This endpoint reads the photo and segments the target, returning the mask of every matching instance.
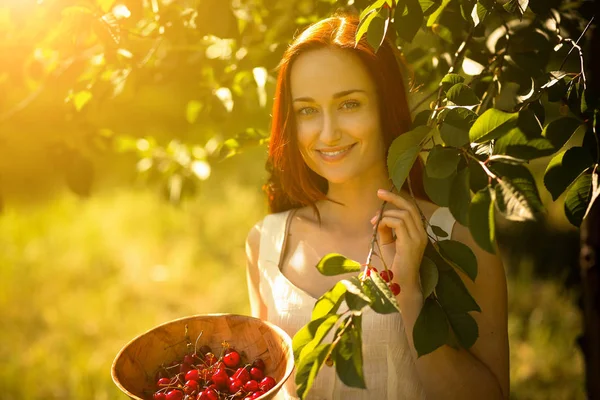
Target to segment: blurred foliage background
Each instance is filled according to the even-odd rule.
[[[244,241],[249,228],[267,212],[261,186],[266,178],[264,165],[276,66],[290,39],[304,26],[341,8],[362,9],[370,1],[286,0],[3,0],[0,4],[0,258],[0,307],[3,319],[0,334],[0,399],[125,399],[110,379],[110,364],[121,347],[138,334],[168,320],[187,315],[214,312],[250,313],[246,291]],[[544,187],[538,188],[548,210],[546,218],[536,223],[503,224],[499,233],[509,280],[509,329],[511,349],[511,396],[515,399],[584,399],[582,358],[576,340],[581,330],[577,284],[578,233],[565,221],[560,198],[554,203]],[[457,50],[448,23],[419,33],[413,43],[402,50],[413,69],[411,103],[427,107],[427,96],[448,69],[448,55]],[[549,159],[531,161],[530,170],[540,178]],[[587,1],[565,1],[561,6],[576,13]],[[569,36],[576,38],[583,28],[574,18]],[[578,70],[578,58],[571,58],[564,69]]]

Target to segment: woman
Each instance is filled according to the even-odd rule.
[[[335,252],[362,262],[366,259],[377,213],[384,199],[391,205],[384,212],[378,231],[385,258],[401,288],[397,298],[402,314],[381,315],[368,310],[363,315],[363,347],[366,390],[346,387],[336,377],[334,368],[323,367],[307,397],[314,399],[494,399],[509,398],[506,282],[503,267],[498,258],[479,249],[466,228],[455,224],[447,209],[439,209],[427,200],[420,186],[423,165],[417,163],[411,172],[419,207],[433,224],[444,227],[454,239],[465,243],[475,251],[480,271],[475,283],[463,279],[483,311],[472,314],[479,326],[479,338],[469,351],[444,346],[418,359],[412,339],[413,326],[424,302],[419,280],[419,266],[428,238],[414,203],[406,191],[391,193],[386,164],[386,150],[397,135],[408,130],[411,122],[400,66],[394,46],[387,39],[375,55],[363,38],[355,48],[355,37],[358,21],[355,17],[337,16],[318,22],[303,32],[287,50],[280,65],[273,111],[273,120],[268,162],[272,173],[267,189],[271,214],[253,227],[247,240],[249,294],[253,316],[276,323],[292,336],[308,322],[316,300],[346,276],[324,277],[314,267],[325,254]],[[284,398],[295,398],[293,375],[284,388]],[[382,268],[375,257],[373,267]]]

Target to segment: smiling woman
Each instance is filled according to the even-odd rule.
[[[477,318],[480,339],[469,350],[444,347],[418,358],[412,333],[417,317],[425,305],[418,271],[428,239],[422,215],[435,225],[444,227],[450,237],[477,248],[465,227],[454,227],[454,220],[448,211],[429,202],[422,188],[422,164],[416,161],[410,173],[414,199],[405,191],[391,193],[386,161],[391,142],[409,130],[411,122],[400,60],[392,43],[385,40],[376,53],[363,39],[354,44],[358,20],[351,16],[336,16],[316,23],[299,35],[287,50],[280,65],[274,107],[268,163],[271,175],[266,187],[271,212],[250,231],[247,241],[249,295],[253,315],[274,323],[293,336],[311,320],[316,302],[342,279],[355,277],[353,273],[330,276],[322,275],[315,267],[326,254],[339,253],[353,260],[367,259],[368,245],[373,235],[373,224],[383,201],[387,202],[377,229],[380,253],[368,266],[380,269],[390,266],[383,279],[388,281],[402,313],[380,314],[370,309],[360,316],[361,333],[359,357],[364,369],[364,382],[350,384],[337,368],[321,368],[312,384],[306,384],[305,367],[297,367],[298,376],[285,382],[284,398],[333,399],[402,399],[447,398],[500,399],[508,394],[508,351],[506,317],[506,282],[499,258],[476,251],[479,264],[487,266],[474,285],[468,286],[483,311]],[[324,340],[331,343],[332,329]],[[333,315],[331,329],[339,316]],[[347,311],[343,303],[339,312]]]

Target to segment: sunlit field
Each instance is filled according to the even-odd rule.
[[[217,175],[203,186],[198,196],[179,207],[171,206],[150,188],[134,187],[102,190],[89,200],[82,200],[67,192],[47,202],[27,207],[9,207],[0,218],[0,306],[3,312],[0,334],[0,396],[3,400],[54,399],[125,399],[110,379],[110,366],[119,349],[136,335],[161,323],[187,315],[218,312],[249,313],[245,280],[244,242],[248,229],[266,210],[259,188],[261,175],[257,172],[255,181],[223,180]],[[524,264],[510,279],[510,318],[512,399],[583,399],[582,359],[574,340],[580,331],[580,317],[575,306],[575,295],[564,290],[559,282],[535,282]]]

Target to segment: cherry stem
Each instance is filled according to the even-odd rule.
[[[365,263],[368,269],[370,265],[374,251],[375,251],[375,245],[378,244],[377,234],[379,225],[382,218],[384,209],[387,203],[388,202],[384,200],[379,210],[377,221],[373,229],[373,233],[370,244],[370,249]],[[390,191],[394,188],[394,185],[392,184]],[[383,260],[383,256],[381,254],[379,258]]]

